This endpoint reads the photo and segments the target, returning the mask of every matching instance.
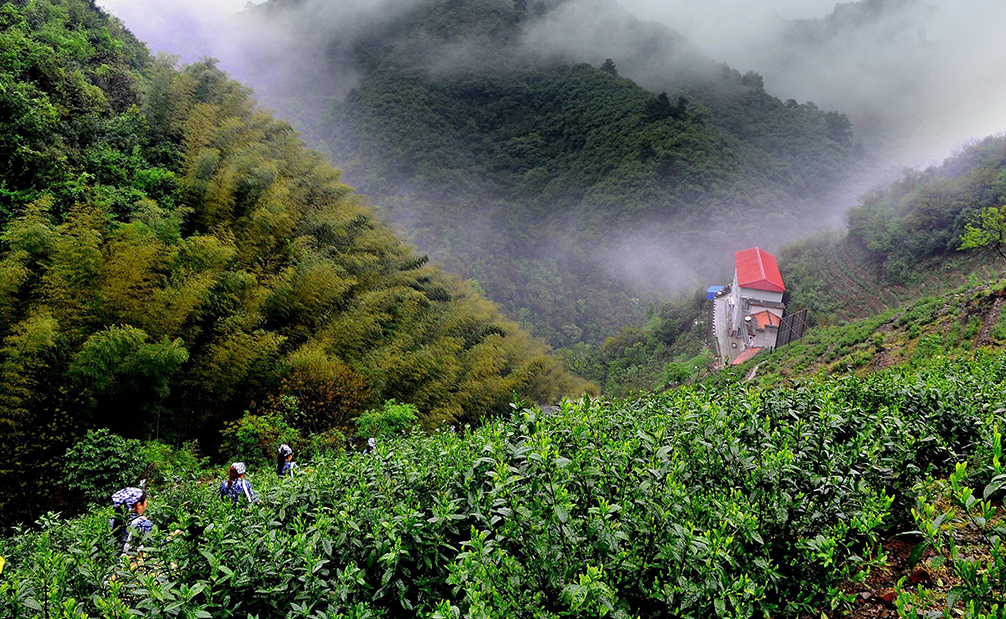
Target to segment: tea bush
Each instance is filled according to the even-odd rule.
[[[105,429],[89,430],[86,435],[66,452],[64,462],[64,482],[69,489],[78,493],[84,503],[95,504],[107,501],[111,494],[124,486],[137,483],[145,467],[145,463],[140,441],[121,437]]]
[[[934,556],[926,561],[928,569],[938,572],[944,565],[955,583],[947,592],[939,594],[921,587],[910,589],[903,579],[899,584],[900,593],[896,602],[899,616],[906,619],[928,619],[962,617],[969,619],[1006,619],[1006,546],[1003,542],[1006,528],[995,503],[1001,503],[1002,491],[1006,484],[1006,466],[1003,461],[1002,435],[995,429],[993,435],[991,480],[979,494],[965,483],[968,467],[966,462],[959,463],[945,484],[940,484],[939,496],[923,502],[912,514],[919,530],[912,531],[923,539],[914,549],[910,559],[917,563],[928,549],[933,548]],[[964,547],[968,530],[977,549]]]
[[[356,422],[358,435],[362,437],[388,437],[407,432],[418,420],[418,409],[413,405],[406,403],[399,403],[392,399],[386,402],[381,409],[368,411],[359,416]]]
[[[221,453],[231,460],[242,460],[249,464],[266,466],[275,459],[275,447],[284,442],[298,449],[305,443],[300,433],[294,428],[279,414],[257,415],[248,412],[241,418],[232,422],[226,422],[221,433]]]
[[[634,401],[565,402],[552,413],[516,408],[512,416],[463,433],[413,434],[380,441],[376,453],[320,456],[296,477],[277,479],[267,467],[249,475],[263,502],[239,509],[216,498],[216,482],[179,484],[153,491],[148,514],[158,526],[136,556],[118,561],[107,548],[107,509],[70,521],[47,517],[36,531],[21,531],[0,542],[0,553],[9,563],[0,578],[0,616],[31,616],[44,607],[93,616],[264,617],[736,617],[798,617],[841,608],[878,558],[878,540],[889,526],[908,521],[916,484],[963,458],[980,478],[995,470],[995,452],[987,442],[1002,405],[1006,358],[984,357],[856,378],[808,381],[786,389],[761,390],[747,385],[692,386]]]
[[[208,466],[208,459],[199,455],[199,446],[198,441],[191,441],[186,443],[179,449],[158,441],[148,441],[143,444],[141,450],[146,466],[142,476],[150,483],[156,485],[197,478],[200,472]]]

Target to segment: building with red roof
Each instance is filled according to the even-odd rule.
[[[738,287],[766,292],[781,293],[785,292],[785,288],[778,265],[775,257],[761,249],[757,247],[735,252],[735,283]]]
[[[759,351],[774,349],[785,307],[783,301],[785,286],[775,256],[757,247],[735,252],[735,275],[728,294],[719,302],[724,306],[720,312],[723,317],[722,324],[717,323],[717,341],[729,344],[729,349],[720,351],[725,361],[732,363],[740,359],[749,359]]]

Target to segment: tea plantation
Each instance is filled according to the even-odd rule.
[[[235,508],[216,497],[217,479],[166,482],[153,490],[148,514],[157,525],[137,556],[117,558],[110,549],[106,509],[70,521],[51,514],[34,527],[1,540],[0,617],[357,617],[815,617],[847,608],[872,567],[884,560],[880,540],[914,527],[912,508],[934,541],[953,519],[916,506],[917,490],[958,469],[952,479],[965,509],[984,509],[984,525],[993,526],[996,508],[961,490],[967,483],[997,494],[1002,481],[1000,425],[1006,380],[1006,355],[982,357],[854,378],[819,379],[784,389],[763,390],[741,384],[690,387],[633,401],[570,401],[549,412],[515,407],[512,417],[456,433],[418,434],[384,442],[374,455],[331,454],[317,458],[298,476],[281,480],[264,468],[250,476],[263,499],[257,506]],[[972,617],[1001,617],[1003,568],[978,565],[975,578],[993,584],[982,593],[958,586],[957,605],[972,604]],[[928,564],[949,574],[967,561]],[[904,616],[914,616],[908,591],[899,603]],[[990,550],[1003,554],[993,536]]]

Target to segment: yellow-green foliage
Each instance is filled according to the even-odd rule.
[[[61,120],[69,126],[87,121],[90,130],[70,134],[41,133],[66,148],[66,159],[29,176],[25,161],[0,147],[0,166],[11,172],[0,186],[0,202],[11,215],[4,224],[0,254],[0,442],[15,447],[0,466],[0,504],[36,495],[28,480],[46,481],[49,453],[60,453],[87,426],[108,427],[127,436],[212,439],[225,421],[238,419],[248,407],[286,395],[300,398],[299,409],[311,414],[303,430],[321,432],[350,425],[354,414],[392,398],[415,405],[426,427],[457,421],[474,421],[505,410],[514,393],[529,400],[546,401],[590,388],[567,374],[542,344],[530,338],[467,285],[413,255],[318,154],[306,149],[292,127],[256,107],[248,89],[230,80],[209,60],[178,70],[170,58],[149,59],[144,48],[124,35],[119,44],[104,42],[116,25],[85,1],[31,0],[2,6],[0,40],[14,55],[0,55],[0,79],[19,84],[63,113],[67,88],[30,78],[45,62],[74,73],[86,97]],[[133,86],[130,96],[112,94],[99,78],[101,55],[116,59]],[[24,138],[25,128],[0,118],[0,131]],[[67,39],[86,48],[79,56],[60,47]]]

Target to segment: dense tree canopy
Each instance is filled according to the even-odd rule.
[[[555,346],[598,345],[624,326],[645,323],[648,301],[707,272],[728,273],[733,250],[798,236],[817,219],[824,201],[860,162],[848,118],[809,103],[788,105],[766,93],[759,74],[742,74],[698,54],[677,54],[673,48],[687,46],[671,31],[649,32],[640,24],[618,24],[641,32],[636,47],[615,58],[588,64],[526,44],[525,35],[563,10],[562,2],[549,2],[531,16],[515,8],[510,0],[428,0],[415,3],[386,28],[366,37],[352,54],[344,54],[344,41],[332,41],[329,69],[336,76],[352,64],[361,78],[347,98],[321,110],[329,79],[319,75],[316,90],[279,92],[273,102],[297,115],[361,190],[378,197],[387,216],[411,241],[478,285],[512,317]],[[290,15],[265,21],[294,27],[300,37],[323,40],[327,25],[296,18],[297,3],[274,0],[254,10]],[[662,75],[653,93],[625,76],[640,74],[643,63]],[[666,271],[665,280],[631,277],[637,270]],[[652,254],[652,266],[639,257]]]
[[[56,496],[32,497],[56,474],[58,456],[88,427],[106,427],[131,437],[202,438],[211,446],[221,425],[256,404],[286,393],[299,399],[307,432],[351,426],[354,415],[391,397],[417,406],[425,425],[472,421],[505,409],[514,395],[541,402],[587,387],[564,372],[560,363],[468,285],[411,253],[317,153],[305,149],[292,127],[257,109],[249,91],[206,61],[179,69],[170,58],[154,58],[115,21],[84,0],[30,0],[0,6],[0,168],[4,172],[0,203],[6,216],[0,239],[0,443],[13,449],[0,463],[0,508],[12,515],[55,500]]]

